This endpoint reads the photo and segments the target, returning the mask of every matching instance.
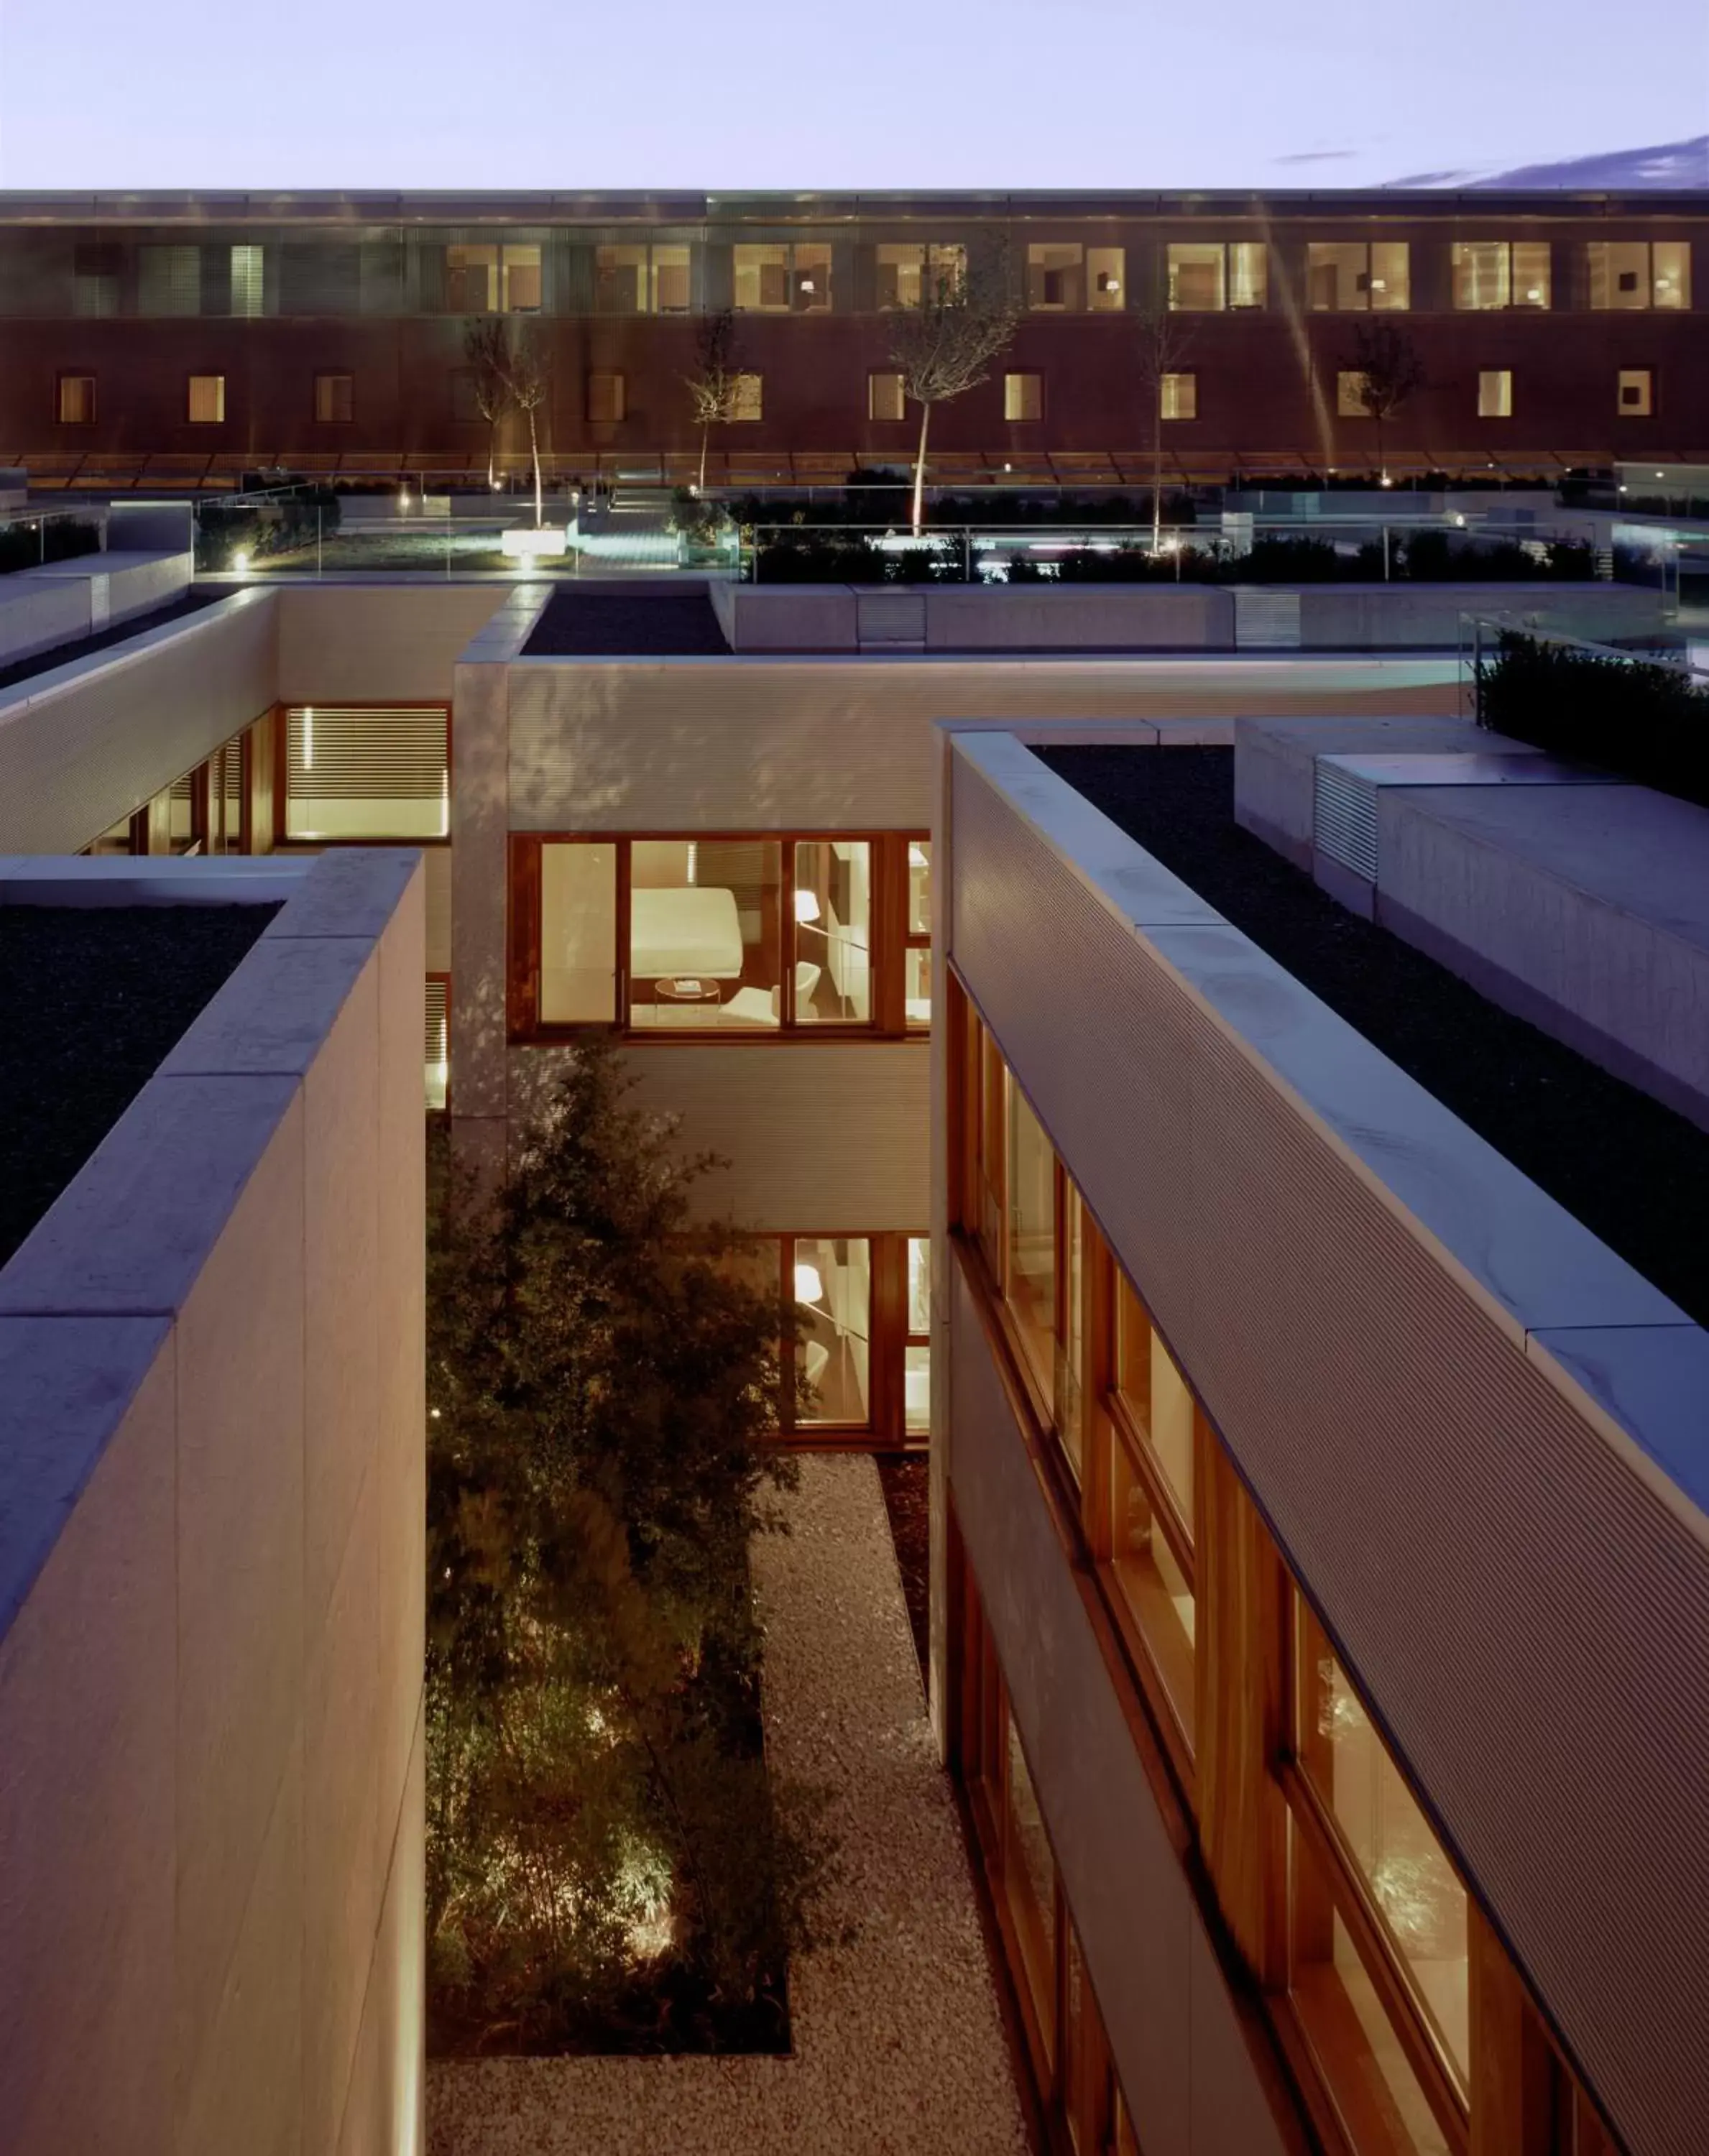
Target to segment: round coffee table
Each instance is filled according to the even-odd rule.
[[[706,978],[669,978],[656,979],[654,984],[655,999],[659,1003],[679,1006],[716,1004],[721,1002],[721,993],[718,983]]]

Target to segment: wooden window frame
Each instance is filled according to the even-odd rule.
[[[509,853],[509,925],[507,970],[507,1038],[512,1045],[542,1045],[603,1034],[631,1045],[729,1049],[794,1047],[818,1043],[929,1041],[931,1028],[906,1023],[905,951],[915,939],[907,936],[907,848],[929,834],[919,831],[792,830],[670,830],[511,833]],[[630,1020],[634,999],[629,961],[633,845],[648,842],[775,844],[779,847],[779,1017],[775,1027],[635,1026]],[[871,1017],[864,1020],[799,1024],[794,1006],[800,925],[782,896],[793,891],[798,844],[864,844],[870,847]],[[617,931],[612,1019],[572,1023],[544,1020],[539,1015],[541,951],[541,856],[546,845],[609,844],[615,848]]]
[[[353,424],[355,421],[354,371],[347,368],[316,370],[313,378],[311,414],[316,426],[343,426]],[[341,382],[349,384],[349,412],[342,418],[322,416],[321,409],[322,384]]]
[[[905,1347],[915,1340],[906,1331],[907,1245],[910,1240],[926,1240],[923,1231],[806,1228],[786,1232],[759,1232],[750,1240],[761,1245],[777,1245],[776,1292],[787,1308],[796,1308],[793,1276],[798,1245],[809,1241],[861,1241],[868,1246],[870,1292],[868,1318],[867,1417],[863,1421],[805,1420],[796,1416],[793,1385],[787,1383],[778,1408],[778,1441],[803,1449],[900,1450],[925,1446],[926,1433],[906,1433]],[[798,1367],[798,1347],[786,1342],[782,1358],[787,1373]]]
[[[923,1038],[929,1034],[933,1019],[930,1017],[923,1024],[908,1019],[906,1008],[909,952],[918,950],[927,953],[926,982],[929,998],[931,984],[930,959],[934,934],[931,922],[925,932],[914,931],[911,924],[911,850],[916,844],[924,847],[927,853],[926,874],[930,879],[936,873],[930,833],[908,834],[900,852],[899,869],[901,885],[896,917],[901,927],[902,955],[900,967],[902,1028],[906,1034]],[[927,886],[931,894],[928,914],[935,911],[937,897],[934,881]]]

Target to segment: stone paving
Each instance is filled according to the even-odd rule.
[[[799,1492],[787,1501],[792,1532],[758,1544],[755,1568],[767,1621],[765,1711],[769,1746],[781,1769],[831,1784],[844,1876],[824,1917],[829,1933],[857,1923],[855,1943],[803,1958],[791,1972],[793,2055],[775,2058],[496,2060],[432,2065],[426,2092],[431,2156],[1025,2156],[1027,2143],[951,1790],[936,1758],[876,1471],[869,1457],[808,1457]]]

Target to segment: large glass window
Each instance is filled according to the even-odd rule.
[[[1086,305],[1094,311],[1120,311],[1127,305],[1126,291],[1125,249],[1113,247],[1092,247],[1086,252]]]
[[[1029,308],[1037,311],[1077,311],[1082,308],[1084,295],[1084,249],[1080,244],[1068,243],[1034,243],[1029,245],[1027,255],[1027,297]]]
[[[1008,1228],[1004,1279],[1008,1301],[1015,1317],[1022,1346],[1044,1398],[1051,1398],[1055,1359],[1056,1167],[1055,1152],[1020,1089],[1010,1077],[1007,1089],[1008,1135],[1007,1168]]]
[[[687,313],[691,305],[690,247],[681,244],[600,245],[595,251],[595,304],[597,311],[608,314]]]
[[[965,280],[967,249],[960,244],[913,243],[879,244],[874,249],[875,298],[880,310],[920,305],[924,290],[934,290],[943,285],[954,290]]]
[[[449,244],[445,249],[444,297],[447,311],[462,314],[540,311],[542,301],[542,250],[538,244],[480,243]]]
[[[1219,311],[1229,309],[1261,309],[1266,305],[1268,252],[1262,242],[1170,243],[1166,257],[1168,305],[1173,311]]]
[[[1410,305],[1409,249],[1406,242],[1308,243],[1307,251],[1307,296],[1309,307],[1315,311],[1404,311]]]
[[[260,245],[234,244],[229,252],[229,312],[235,316],[259,317],[264,311],[264,250]]]
[[[926,1237],[909,1237],[906,1243],[906,1336],[904,1352],[904,1427],[907,1435],[925,1435],[930,1428],[931,1241]]]
[[[1690,243],[1681,240],[1665,241],[1592,241],[1586,243],[1589,304],[1594,310],[1683,310],[1691,305]]]
[[[792,1287],[803,1330],[798,1353],[810,1399],[799,1419],[803,1423],[865,1427],[870,1421],[872,1305],[871,1245],[866,1237],[796,1237],[793,1242]]]
[[[931,1015],[931,841],[916,838],[907,842],[907,909],[905,948],[905,1022],[909,1029],[922,1029],[930,1025]]]
[[[828,310],[831,305],[831,249],[822,243],[740,243],[733,247],[733,300],[737,311],[811,311]]]
[[[1453,304],[1457,311],[1480,311],[1522,307],[1547,309],[1551,304],[1551,250],[1548,242],[1487,241],[1455,242],[1452,250]]]
[[[1113,1389],[1107,1404],[1108,1545],[1100,1553],[1122,1604],[1150,1655],[1188,1748],[1193,1739],[1194,1563],[1197,1419],[1193,1394],[1131,1285],[1118,1270],[1114,1283]]]
[[[905,934],[894,897],[880,906],[878,891],[897,889],[910,841],[904,837],[793,839],[714,835],[632,839],[518,841],[521,859],[539,848],[539,936],[535,1019],[541,1025],[623,1023],[640,1033],[694,1031],[733,1040],[782,1031],[879,1030],[893,1037],[929,1023],[929,973],[916,1007],[908,993],[916,949],[929,963],[929,937]]]
[[[448,712],[442,707],[316,706],[290,706],[286,711],[283,835],[286,839],[313,842],[434,839],[449,836]]]
[[[1294,1753],[1300,1779],[1290,1786],[1289,1959],[1291,1994],[1325,2076],[1352,2128],[1355,2143],[1423,2156],[1450,2156],[1458,2146],[1470,2079],[1468,1906],[1464,1889],[1307,1604],[1294,1593]],[[1360,2127],[1380,2122],[1384,2138]]]

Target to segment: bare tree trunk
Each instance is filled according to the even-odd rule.
[[[531,404],[528,411],[531,460],[533,471],[536,529],[543,527],[543,500],[542,474],[537,440],[536,408]]]
[[[490,490],[495,490],[497,483],[495,461],[496,454],[497,419],[494,418],[489,420],[489,448],[488,475]]]
[[[1162,465],[1162,443],[1161,404],[1161,376],[1152,382],[1153,421],[1153,480],[1152,508],[1152,552],[1154,562],[1160,551],[1162,521],[1161,511],[1161,485]]]
[[[916,537],[921,534],[923,524],[924,490],[928,433],[931,404],[922,399],[922,418],[917,449],[912,497],[912,532]]]
[[[710,428],[709,419],[702,422],[701,449],[697,490],[703,495],[706,488]]]

